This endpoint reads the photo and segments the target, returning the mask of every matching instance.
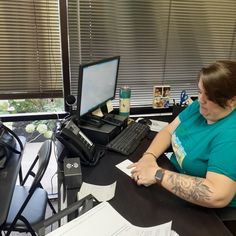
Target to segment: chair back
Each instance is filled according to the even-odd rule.
[[[35,160],[35,161],[34,165],[33,163],[29,171],[30,173],[28,173],[34,176],[34,179],[29,190],[29,192],[34,192],[36,188],[41,187],[41,180],[48,166],[51,154],[52,145],[52,141],[51,140],[48,140],[44,141],[38,152],[37,156]],[[33,170],[34,166],[38,161],[38,167],[36,173],[33,173],[32,168]],[[26,177],[27,179],[27,176]]]
[[[32,235],[36,235],[32,227],[36,223],[40,221],[45,217],[46,205],[48,200],[47,196],[46,191],[44,191],[40,182],[48,166],[51,154],[52,144],[52,140],[45,140],[41,146],[34,161],[33,162],[20,186],[16,186],[15,189],[12,201],[12,205],[10,208],[6,222],[5,227],[7,231],[6,236],[10,235],[12,231],[26,232],[30,232]],[[29,186],[24,186],[29,176],[34,177]],[[31,209],[36,209],[37,204],[40,204],[40,209],[34,214],[36,212],[31,212]],[[28,210],[27,207],[28,203],[30,205]],[[38,168],[36,168],[36,164],[38,164]]]

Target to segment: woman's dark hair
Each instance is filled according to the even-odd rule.
[[[198,76],[198,80],[202,79],[201,80],[204,88],[208,99],[222,107],[226,107],[227,103],[227,101],[235,96],[236,96],[236,62],[232,61],[216,61],[216,62],[212,64],[207,67],[203,67],[200,71]]]

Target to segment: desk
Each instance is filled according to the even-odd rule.
[[[115,165],[128,158],[119,154],[108,151],[106,155],[101,159],[97,166],[93,167],[82,167],[83,181],[93,184],[103,185],[107,185],[117,181],[115,197],[109,201],[112,206],[133,225],[144,227],[152,226],[168,222],[172,220],[172,228],[181,236],[223,236],[232,235],[216,215],[214,210],[205,208],[191,204],[175,196],[160,186],[154,185],[149,187],[137,186],[132,179],[115,167]],[[151,142],[151,138],[147,138],[142,143],[138,149],[129,157],[130,160],[135,161],[140,158],[140,154],[144,152]],[[163,166],[170,165],[170,164],[164,156],[159,159],[159,164]],[[76,190],[68,192],[67,201],[75,199]]]
[[[21,163],[22,155],[13,153],[11,157],[8,161],[5,168],[0,170],[0,197],[1,201],[0,214],[0,229],[2,224],[3,224],[7,217],[12,197],[17,179],[21,167]],[[25,139],[24,137],[20,137],[20,138],[22,142],[24,146],[25,144]]]

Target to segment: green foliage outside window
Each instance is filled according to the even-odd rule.
[[[64,103],[63,99],[57,99],[28,99],[14,100],[10,100],[0,101],[0,114],[9,114],[29,113],[52,112],[60,112],[64,110]],[[35,120],[37,121],[23,122],[16,122],[9,124],[12,128],[17,129],[19,133],[27,137],[27,141],[30,142],[36,140],[40,137],[51,138],[55,125],[55,120]]]
[[[55,112],[62,111],[63,109],[64,104],[63,103],[63,99],[28,99],[24,100],[9,100],[9,108],[13,108],[15,109],[12,111],[10,110],[11,113],[20,113],[39,112]]]

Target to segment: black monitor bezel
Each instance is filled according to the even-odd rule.
[[[120,56],[113,56],[115,57],[111,57],[103,59],[89,63],[83,64],[82,63],[79,67],[78,85],[77,96],[77,102],[76,117],[79,121],[80,119],[80,118],[85,116],[96,109],[105,105],[107,101],[112,100],[115,98],[116,93],[118,76],[120,61]],[[80,114],[81,102],[82,92],[83,74],[84,69],[88,67],[104,63],[111,61],[113,61],[114,60],[118,60],[117,69],[116,74],[114,91],[112,96],[108,98],[104,101],[102,103],[98,104],[89,110],[89,111],[82,115]]]

